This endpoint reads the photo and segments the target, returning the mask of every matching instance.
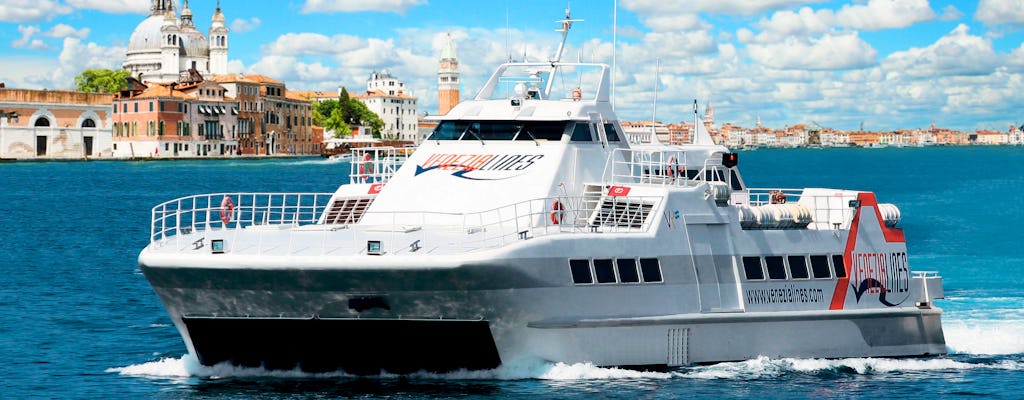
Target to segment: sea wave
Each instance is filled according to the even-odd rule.
[[[948,349],[952,353],[982,355],[999,355],[1020,354],[1024,353],[1024,321],[1016,320],[955,320],[943,322],[943,329]]]
[[[599,367],[589,363],[566,364],[537,361],[511,362],[493,370],[471,371],[462,370],[446,373],[433,373],[421,372],[407,375],[408,378],[431,380],[543,380],[552,381],[619,380],[716,379],[732,380],[769,379],[794,373],[809,374],[828,372],[844,374],[873,375],[908,372],[931,371],[954,371],[978,369],[1007,370],[1017,371],[1024,370],[1024,360],[989,360],[967,361],[941,357],[926,359],[849,358],[845,359],[772,359],[765,356],[750,360],[674,369],[667,372],[641,371],[608,367]],[[265,377],[280,378],[356,378],[343,372],[321,373],[308,373],[297,370],[285,371],[238,367],[222,364],[211,366],[200,365],[194,356],[188,354],[179,358],[167,358],[140,364],[108,369],[107,373],[116,373],[127,376],[176,380],[195,377],[212,379]],[[369,378],[391,379],[398,375],[383,373]]]

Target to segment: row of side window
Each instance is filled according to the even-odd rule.
[[[742,256],[742,261],[745,274],[747,280],[763,280],[767,278],[773,280],[798,279],[821,279],[846,278],[846,271],[843,256],[838,254],[831,255],[808,255],[772,256]]]
[[[659,261],[657,258],[621,258],[617,259],[569,259],[569,265],[574,285],[628,283],[662,283],[663,279]]]

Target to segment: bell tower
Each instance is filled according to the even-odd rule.
[[[440,59],[440,66],[438,74],[438,115],[445,115],[460,102],[458,62],[454,45],[450,33],[447,36],[447,43],[442,51]]]
[[[212,22],[208,37],[210,53],[210,73],[214,75],[220,75],[227,74],[228,56],[228,36],[229,30],[225,25],[225,18],[221,10],[220,2],[218,1],[216,10],[212,18]]]

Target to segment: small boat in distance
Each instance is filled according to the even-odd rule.
[[[353,148],[350,181],[330,193],[215,193],[178,198],[153,207],[149,245],[139,255],[139,266],[166,308],[189,351],[204,365],[226,364],[275,370],[336,371],[364,374],[490,369],[505,364],[537,361],[656,368],[770,357],[824,358],[926,356],[946,353],[937,299],[943,297],[942,278],[935,272],[912,271],[897,206],[879,202],[871,191],[821,188],[750,188],[740,173],[738,155],[714,143],[700,122],[690,144],[662,145],[654,134],[626,136],[610,103],[611,68],[605,64],[565,63],[556,58],[551,62],[501,64],[476,96],[441,116],[433,133],[409,156],[388,148]],[[567,15],[561,30],[566,35],[573,21]]]

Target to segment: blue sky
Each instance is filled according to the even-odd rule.
[[[965,129],[1004,129],[1024,123],[1024,45],[1024,0],[951,1],[947,0],[618,0],[617,110],[623,119],[649,119],[658,58],[661,62],[657,119],[668,122],[687,120],[694,99],[714,105],[716,121],[752,127],[758,116],[765,125],[776,128],[813,121],[833,128],[881,130],[938,126]],[[566,2],[533,0],[458,1],[450,0],[312,0],[266,1],[221,0],[221,6],[231,29],[229,59],[231,72],[260,73],[286,82],[290,89],[335,91],[339,85],[361,92],[371,71],[386,69],[404,81],[419,99],[420,111],[435,112],[437,59],[448,33],[454,38],[460,58],[464,98],[471,96],[495,66],[509,57],[547,60],[558,43],[555,20],[562,18]],[[14,88],[70,88],[76,75],[85,68],[121,66],[128,37],[149,12],[149,0],[4,0],[0,5],[0,80]],[[566,57],[611,63],[613,0],[570,1],[573,17],[586,20],[574,26]],[[196,26],[205,33],[217,0],[190,0]]]

